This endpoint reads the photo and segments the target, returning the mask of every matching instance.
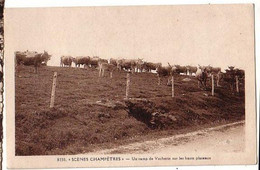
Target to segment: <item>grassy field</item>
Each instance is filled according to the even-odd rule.
[[[98,70],[94,69],[48,67],[40,67],[38,74],[34,74],[34,67],[24,66],[20,66],[16,72],[15,81],[15,123],[16,129],[15,133],[16,155],[47,155],[70,154],[78,154],[103,149],[112,148],[121,145],[138,141],[142,141],[159,138],[185,132],[244,119],[245,115],[244,88],[243,84],[240,85],[241,90],[239,94],[235,94],[231,92],[228,85],[221,81],[219,85],[223,86],[215,89],[215,96],[211,96],[211,89],[204,91],[198,88],[196,78],[182,75],[175,76],[175,97],[171,98],[171,86],[166,85],[166,78],[162,79],[162,84],[158,87],[157,80],[157,75],[150,73],[135,73],[131,75],[130,97],[148,99],[140,101],[125,101],[126,76],[126,72],[114,72],[112,79],[107,72],[104,78],[98,78]],[[55,108],[49,109],[53,75],[54,71],[58,73],[55,102]],[[161,116],[155,121],[155,125],[151,124],[152,114],[156,112]],[[186,78],[190,78],[190,81],[182,81]]]

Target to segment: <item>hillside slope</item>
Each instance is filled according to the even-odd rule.
[[[136,141],[143,141],[153,138],[158,138],[193,130],[225,123],[244,119],[245,115],[244,92],[243,84],[241,84],[241,92],[238,94],[233,94],[230,90],[228,85],[221,81],[219,85],[223,86],[215,89],[215,96],[211,96],[211,89],[204,91],[198,88],[196,78],[182,75],[175,76],[175,97],[171,98],[171,86],[166,85],[166,77],[162,81],[162,85],[157,86],[157,75],[150,73],[136,73],[131,75],[130,97],[142,99],[125,101],[126,72],[114,72],[112,80],[107,72],[104,78],[98,78],[98,70],[94,69],[47,67],[41,67],[38,74],[34,74],[34,67],[20,66],[15,78],[15,121],[16,129],[15,133],[16,155],[42,155],[75,154],[84,153],[95,150],[109,148]],[[49,109],[53,74],[54,72],[58,72],[55,102],[55,108]],[[190,81],[184,81],[182,80],[189,77]]]

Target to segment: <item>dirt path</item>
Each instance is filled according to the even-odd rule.
[[[128,154],[133,153],[137,154],[144,153],[164,153],[168,152],[181,153],[189,151],[190,152],[197,152],[195,151],[205,152],[209,151],[210,152],[240,152],[244,150],[245,143],[244,120],[239,122],[233,123],[212,128],[209,128],[185,134],[176,135],[171,137],[159,139],[159,140],[141,142],[115,148],[116,149],[110,149],[106,150],[98,151],[92,154]]]

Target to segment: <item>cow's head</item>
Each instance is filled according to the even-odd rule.
[[[235,67],[233,66],[228,66],[229,70],[234,70]]]
[[[202,66],[198,65],[198,68],[203,72],[207,72],[207,70],[206,66]]]
[[[51,57],[51,55],[49,55],[47,51],[44,50],[44,52],[41,56],[42,63],[43,61],[46,65],[48,61],[49,61]]]
[[[76,60],[76,58],[75,57],[71,57],[69,56],[74,63]]]
[[[139,65],[145,64],[144,63],[143,59],[138,58],[138,59],[132,61],[136,64],[140,64]]]

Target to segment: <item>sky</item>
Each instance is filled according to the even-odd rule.
[[[140,58],[146,61],[157,62],[162,62],[165,66],[167,63],[183,65],[208,65],[220,67],[224,69],[231,65],[243,69],[250,62],[254,62],[254,13],[252,5],[178,5],[174,6],[140,6],[118,7],[84,7],[62,8],[35,8],[7,9],[5,12],[5,36],[6,56],[10,57],[14,56],[14,51],[22,51],[29,50],[41,52],[46,49],[52,57],[48,65],[58,66],[62,55],[81,56],[98,56],[102,58]]]

